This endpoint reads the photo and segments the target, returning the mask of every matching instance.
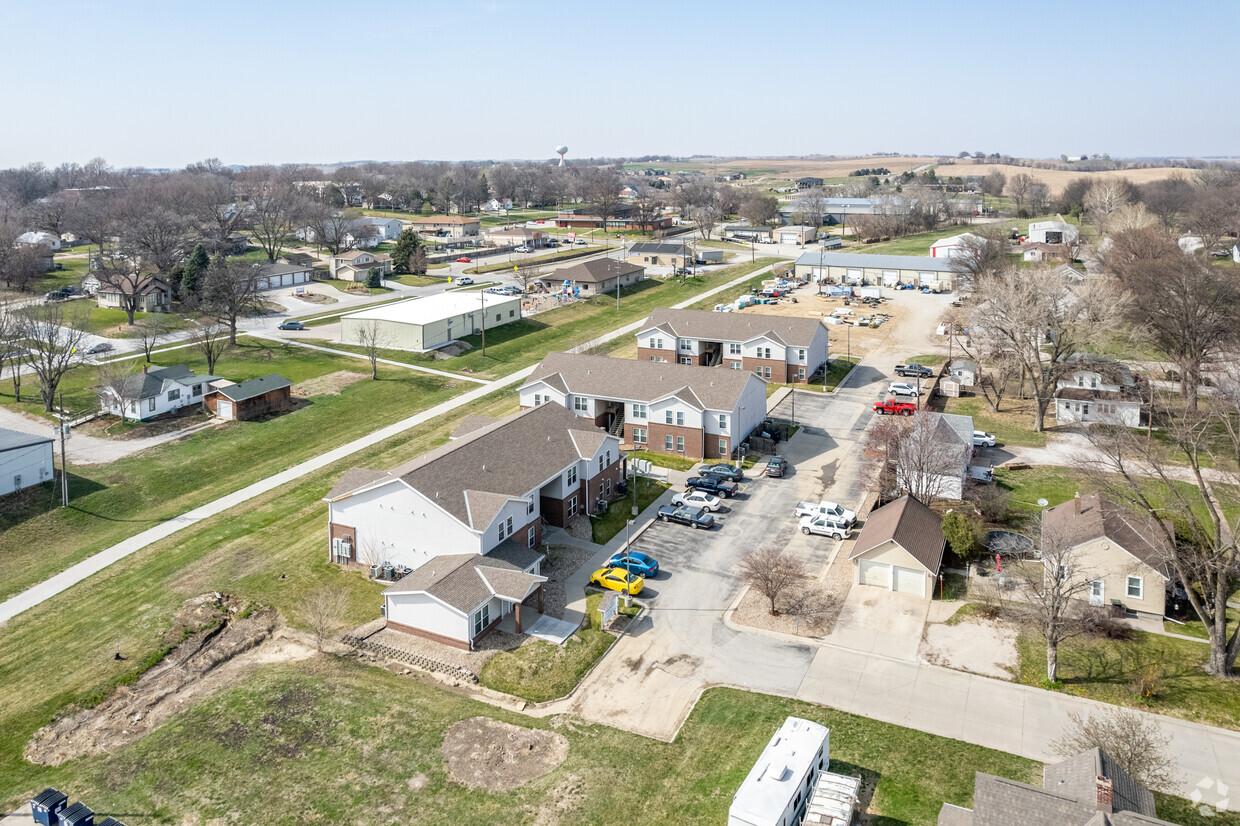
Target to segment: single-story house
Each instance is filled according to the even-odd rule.
[[[373,322],[385,340],[383,346],[394,349],[425,351],[438,348],[463,337],[480,333],[484,326],[488,329],[521,320],[521,296],[512,297],[472,291],[456,291],[402,301],[344,315],[341,320],[341,341],[348,343],[362,343],[364,331]]]
[[[199,406],[214,382],[221,381],[220,377],[205,375],[197,375],[184,364],[160,368],[143,365],[142,372],[127,377],[120,388],[106,387],[98,394],[104,412],[122,416],[122,401],[125,405],[124,414],[127,418],[145,421],[167,413],[174,412],[188,406]]]
[[[780,226],[774,233],[775,242],[781,244],[792,244],[803,245],[815,240],[817,231],[815,227],[803,225]]]
[[[794,180],[797,190],[803,190],[822,187],[824,184],[824,179],[819,177],[807,177],[798,178]]]
[[[954,289],[954,273],[949,259],[925,256],[876,255],[858,253],[836,252],[823,256],[817,251],[803,253],[795,262],[795,275],[802,280],[833,284],[858,285],[878,285],[889,287],[909,284],[946,292]]]
[[[757,226],[746,224],[733,224],[724,227],[723,234],[725,238],[769,243],[773,236],[773,228],[768,226]]]
[[[614,292],[618,284],[624,286],[636,283],[645,279],[645,267],[616,259],[598,258],[555,270],[539,279],[547,288],[553,291],[565,288],[566,282],[570,289],[585,296]]]
[[[278,288],[308,283],[312,280],[313,267],[282,262],[276,262],[258,266],[260,275],[257,279],[257,288],[261,290]]]
[[[1110,358],[1078,352],[1064,359],[1070,373],[1056,382],[1055,401],[1056,422],[1060,424],[1098,422],[1140,428],[1143,402],[1137,390],[1135,378],[1127,365]]]
[[[1028,262],[1067,262],[1068,258],[1065,245],[1059,244],[1027,243],[1021,248],[1022,260]]]
[[[645,267],[651,266],[672,267],[687,267],[692,261],[692,251],[688,244],[673,242],[639,242],[632,245],[627,254],[627,261],[633,264],[639,264]]]
[[[963,387],[972,387],[977,383],[978,377],[978,367],[975,361],[963,359],[954,359],[948,367],[948,374],[954,379]]]
[[[1060,548],[1071,549],[1073,563],[1090,582],[1088,597],[1091,604],[1101,606],[1119,602],[1130,612],[1158,617],[1164,616],[1166,585],[1170,576],[1169,562],[1171,550],[1163,530],[1151,517],[1135,514],[1097,491],[1043,510],[1042,515],[1043,542],[1054,541]]]
[[[978,243],[984,241],[981,237],[971,233],[964,233],[941,239],[933,243],[930,248],[930,256],[937,258],[949,258],[953,256],[964,254],[967,250],[970,243]]]
[[[102,308],[122,309],[123,300],[134,294],[138,296],[136,312],[170,312],[172,300],[172,290],[168,282],[156,276],[145,276],[136,280],[130,277],[118,278],[114,280],[100,279],[100,284],[95,293],[98,306]]]
[[[16,240],[18,244],[34,246],[43,246],[53,251],[61,250],[62,244],[62,239],[58,236],[49,232],[39,231],[28,231],[18,236]]]
[[[493,198],[481,207],[484,211],[495,212],[511,210],[513,207],[513,201],[509,198]]]
[[[481,224],[480,219],[461,216],[435,216],[431,217],[412,219],[409,223],[411,227],[420,234],[454,238],[475,237],[480,234]]]
[[[360,250],[352,250],[332,257],[330,261],[330,271],[332,279],[364,283],[368,280],[369,274],[372,270],[377,270],[385,277],[392,272],[392,260],[390,256],[384,253],[376,253]]]
[[[544,231],[526,227],[510,227],[487,233],[485,238],[486,243],[492,246],[518,246],[522,245],[533,248],[543,247],[551,236]]]
[[[54,468],[54,440],[47,436],[33,435],[18,431],[0,428],[0,496],[52,480]]]
[[[396,240],[403,230],[404,226],[402,221],[396,218],[372,217],[366,217],[362,222],[373,228],[375,232],[375,236],[380,242]]]
[[[1079,229],[1072,224],[1062,221],[1042,221],[1029,224],[1027,239],[1027,243],[1055,244],[1053,245],[1075,243],[1079,237]]]
[[[940,516],[928,507],[909,496],[904,496],[870,513],[849,557],[857,566],[855,582],[860,585],[875,586],[894,591],[930,598],[941,567],[945,543]]]
[[[262,377],[246,380],[239,383],[221,381],[213,383],[212,390],[204,396],[204,406],[219,418],[240,421],[253,419],[271,412],[277,412],[288,409],[291,405],[291,382],[278,374],[271,374]]]
[[[945,802],[938,816],[937,826],[1027,826],[1031,824],[1053,824],[1057,826],[1175,826],[1170,822],[1157,818],[1155,799],[1152,792],[1131,776],[1102,749],[1095,748],[1062,761],[1044,766],[1042,787],[976,771],[972,810]]]

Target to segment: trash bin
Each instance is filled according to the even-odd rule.
[[[111,817],[108,817],[95,826],[126,826],[123,822],[117,820]]]
[[[68,806],[68,800],[66,795],[53,788],[49,787],[31,800],[32,815],[35,823],[45,826],[54,826],[59,823],[60,814]]]
[[[94,826],[94,812],[86,806],[80,800],[66,808],[60,815],[60,821],[61,826]]]

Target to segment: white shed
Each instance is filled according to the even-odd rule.
[[[1043,221],[1030,223],[1027,241],[1030,243],[1065,244],[1075,243],[1079,237],[1079,231],[1077,227],[1064,221]]]
[[[930,256],[937,258],[948,258],[962,254],[966,251],[968,243],[979,243],[983,241],[981,237],[971,233],[964,233],[937,240],[930,248]]]
[[[53,439],[48,436],[39,436],[6,429],[0,429],[0,496],[8,494],[53,479],[54,457]]]

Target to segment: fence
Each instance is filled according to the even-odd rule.
[[[435,264],[452,262],[463,255],[467,254],[471,259],[476,258],[481,258],[505,254],[515,249],[515,245],[508,245],[510,246],[481,248],[474,250],[470,250],[466,253],[459,251],[451,252],[440,255],[428,256],[426,260],[428,264]]]

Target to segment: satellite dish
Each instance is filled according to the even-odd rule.
[[[1049,504],[1048,500],[1044,498],[1037,499],[1037,506],[1044,508]]]

